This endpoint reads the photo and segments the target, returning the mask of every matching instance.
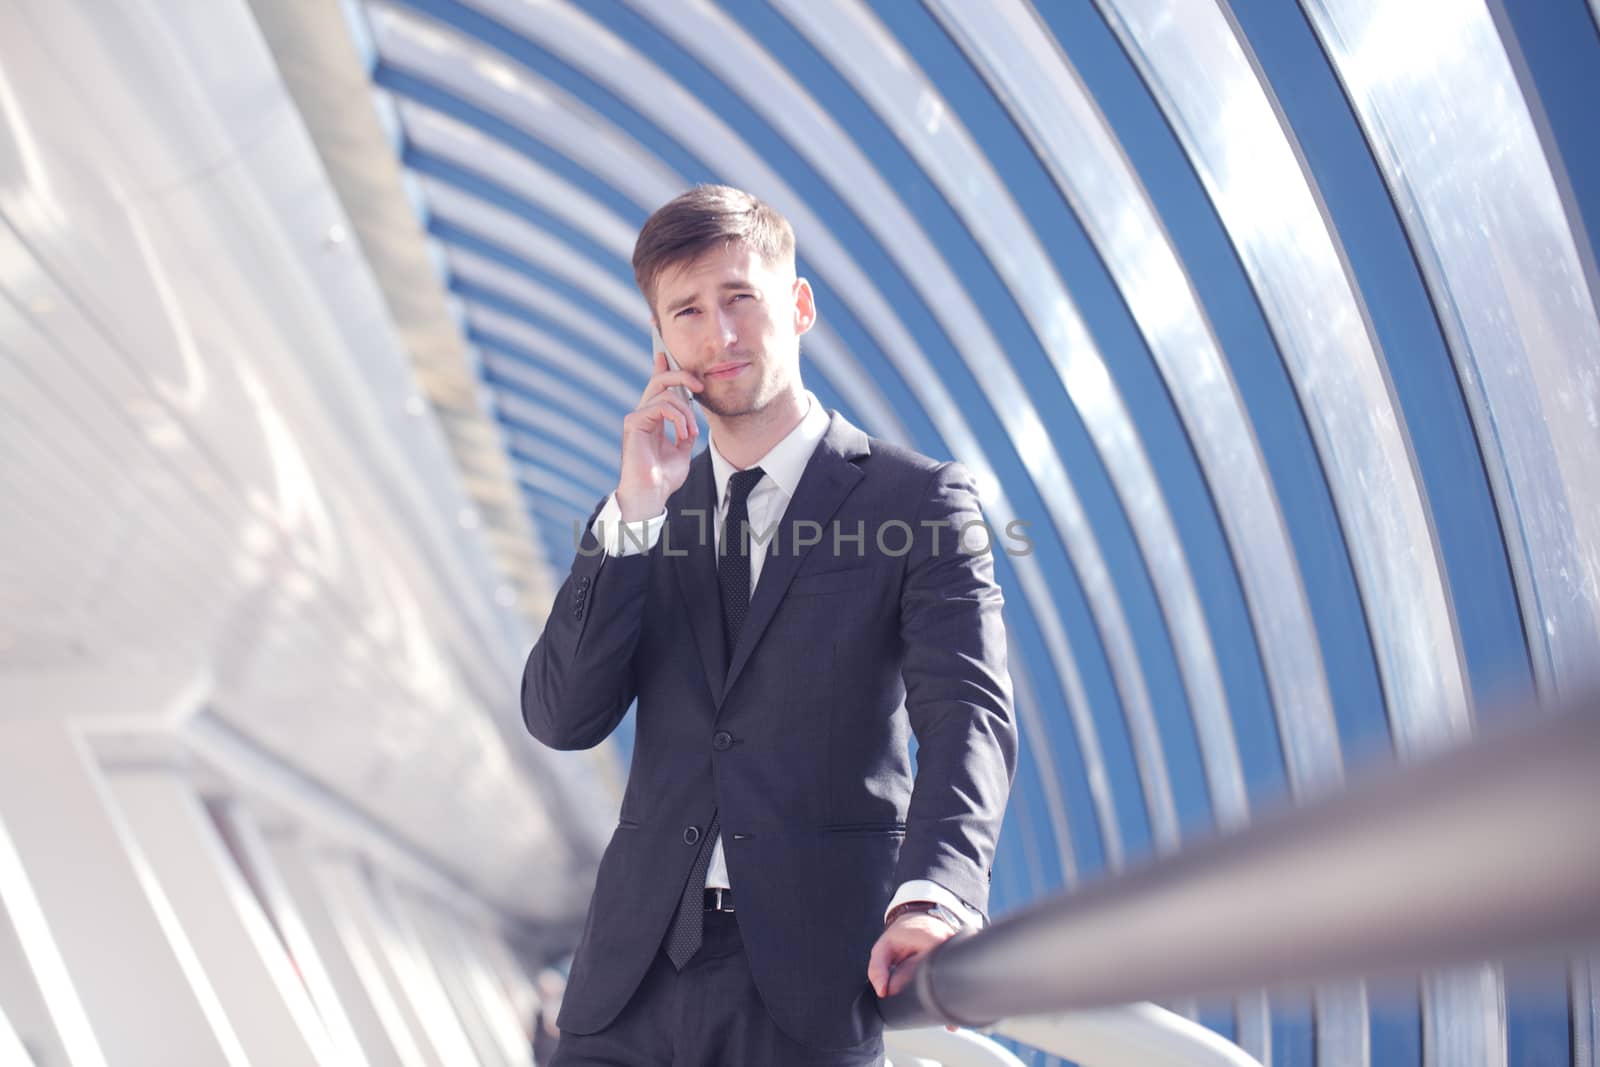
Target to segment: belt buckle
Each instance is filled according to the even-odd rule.
[[[708,888],[707,893],[709,898],[707,910],[719,912],[733,913],[735,909],[732,900],[731,890],[720,888]]]

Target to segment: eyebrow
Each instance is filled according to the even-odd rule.
[[[752,290],[756,287],[747,279],[742,278],[723,282],[719,286],[719,291],[738,290]],[[673,314],[677,311],[694,304],[698,300],[698,295],[683,298],[667,306],[666,311],[667,316]]]

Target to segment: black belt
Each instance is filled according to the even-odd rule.
[[[733,913],[735,910],[731,889],[707,888],[704,892],[704,910],[711,912],[720,912]]]

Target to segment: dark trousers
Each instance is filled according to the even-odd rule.
[[[609,1027],[593,1035],[563,1033],[551,1067],[877,1067],[884,1061],[881,1037],[850,1050],[822,1051],[805,1046],[784,1034],[770,1018],[752,979],[734,914],[723,912],[707,912],[702,946],[680,974],[660,951],[635,994]]]

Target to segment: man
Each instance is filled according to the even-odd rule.
[[[915,960],[962,928],[983,923],[990,868],[1017,754],[1000,606],[981,517],[965,471],[868,438],[802,387],[798,339],[817,319],[810,283],[796,276],[793,233],[785,219],[753,196],[724,186],[701,186],[666,204],[645,223],[634,248],[634,272],[675,370],[661,351],[637,408],[623,419],[620,483],[592,522],[522,678],[526,728],[548,746],[569,749],[599,744],[637,698],[636,742],[618,827],[604,855],[560,1014],[558,1065],[844,1065],[882,1062],[881,1022],[874,999],[899,991]],[[705,412],[712,440],[697,458],[691,393]],[[915,777],[907,740],[918,741]]]

